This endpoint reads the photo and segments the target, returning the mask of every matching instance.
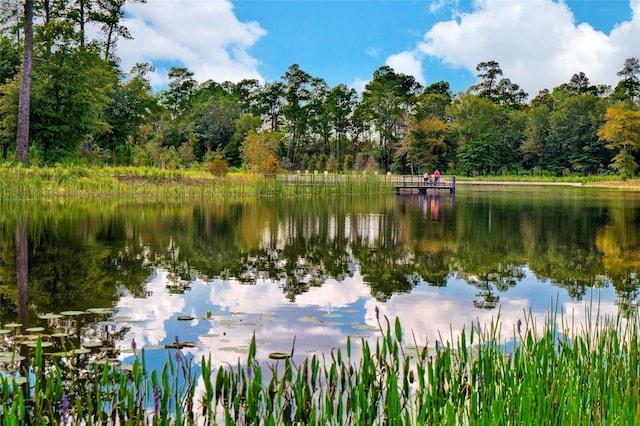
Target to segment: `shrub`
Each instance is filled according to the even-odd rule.
[[[219,177],[223,177],[227,175],[229,171],[229,167],[226,161],[219,157],[217,157],[207,166],[207,170],[213,175]]]

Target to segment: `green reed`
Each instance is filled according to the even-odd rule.
[[[0,383],[0,416],[3,425],[53,423],[66,421],[70,424],[218,424],[231,425],[254,424],[382,425],[465,424],[637,424],[640,413],[638,400],[640,361],[637,317],[628,321],[621,318],[591,321],[590,312],[581,330],[572,331],[564,316],[552,312],[540,329],[529,313],[504,343],[500,334],[499,318],[487,326],[475,325],[435,347],[405,336],[398,318],[391,322],[385,315],[378,318],[379,336],[376,340],[360,339],[360,356],[353,356],[353,340],[347,339],[345,350],[334,349],[326,355],[306,357],[297,365],[292,354],[282,354],[279,360],[263,363],[256,359],[256,339],[252,338],[246,360],[235,365],[215,365],[210,356],[201,360],[200,373],[196,374],[189,359],[179,350],[171,352],[161,371],[147,371],[143,351],[137,352],[130,370],[106,364],[85,369],[62,367],[47,359],[40,346],[36,347],[28,384],[12,384],[11,377],[2,377]],[[201,381],[203,390],[201,396],[195,397],[196,386]]]
[[[147,199],[191,197],[240,197],[263,196],[303,196],[389,193],[394,189],[383,176],[370,173],[337,175],[331,174],[291,175],[265,176],[246,173],[237,173],[222,177],[215,177],[203,170],[164,170],[147,167],[96,167],[76,166],[34,167],[28,168],[4,164],[0,166],[0,200],[11,201],[46,199],[101,198],[126,197]]]

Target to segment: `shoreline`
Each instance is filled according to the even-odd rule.
[[[558,186],[573,187],[594,188],[611,189],[635,191],[640,191],[640,179],[634,179],[632,180],[582,182],[540,181],[501,181],[471,180],[457,180],[455,185],[484,186]]]

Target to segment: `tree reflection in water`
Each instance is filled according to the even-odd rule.
[[[419,289],[448,294],[454,281],[462,279],[472,292],[460,303],[479,310],[495,310],[526,280],[557,287],[567,297],[579,302],[591,288],[614,288],[617,307],[624,316],[637,310],[640,231],[638,216],[640,201],[637,195],[576,188],[484,190],[461,188],[456,195],[431,196],[375,196],[298,199],[254,199],[239,201],[158,202],[146,203],[123,201],[30,203],[6,206],[0,212],[0,324],[33,319],[47,313],[71,310],[86,312],[92,308],[115,308],[123,297],[150,298],[149,282],[162,270],[167,271],[168,294],[185,295],[194,290],[194,283],[237,282],[250,288],[258,283],[272,283],[293,306],[302,297],[330,282],[344,283],[356,279],[367,285],[372,304],[389,304],[400,295],[412,295]],[[91,338],[110,344],[113,335],[126,333],[126,329],[110,329],[103,323],[77,325],[74,345]],[[25,258],[28,253],[28,270],[23,269]],[[28,275],[28,286],[21,280]]]

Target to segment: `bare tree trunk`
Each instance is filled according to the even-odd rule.
[[[16,223],[15,240],[16,264],[16,275],[17,281],[19,313],[22,324],[26,327],[29,327],[28,294],[28,232],[27,219],[25,215],[20,221]]]
[[[19,97],[16,150],[16,161],[26,165],[28,164],[28,151],[30,118],[31,82],[31,73],[32,69],[34,40],[33,39],[33,0],[25,0],[24,5],[24,47]]]

